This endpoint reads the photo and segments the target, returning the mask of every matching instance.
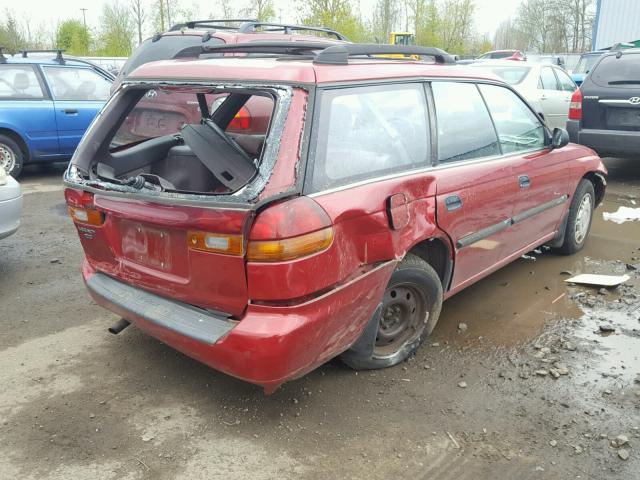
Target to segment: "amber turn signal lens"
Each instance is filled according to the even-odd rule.
[[[273,262],[290,260],[307,256],[327,249],[331,244],[333,240],[333,230],[331,226],[318,231],[282,240],[270,240],[252,241],[248,242],[247,261],[266,262]]]
[[[74,222],[84,224],[96,226],[100,226],[104,223],[105,215],[101,212],[97,210],[92,209],[88,209],[76,207],[68,207],[69,213]]]
[[[195,250],[208,252],[242,256],[244,254],[243,239],[242,235],[222,234],[194,231],[189,231],[187,238],[189,248]]]

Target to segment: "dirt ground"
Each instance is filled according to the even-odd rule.
[[[418,354],[403,365],[382,371],[356,373],[335,360],[266,397],[260,389],[218,373],[178,353],[131,327],[117,337],[105,330],[118,319],[89,300],[78,273],[82,252],[74,228],[66,215],[60,179],[63,167],[27,169],[21,180],[26,194],[22,230],[0,243],[0,479],[312,479],[339,478],[368,479],[639,479],[640,472],[640,270],[640,221],[619,224],[603,220],[603,212],[614,212],[619,206],[640,207],[640,162],[607,158],[610,175],[606,203],[597,210],[592,233],[582,254],[564,258],[545,251],[514,263],[445,302],[439,325]],[[632,277],[626,286],[609,291],[566,285],[567,272],[625,273]],[[600,333],[605,324],[614,329],[613,333]]]

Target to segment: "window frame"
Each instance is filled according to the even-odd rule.
[[[29,97],[20,98],[0,97],[0,102],[16,101],[20,102],[25,101],[35,101],[52,100],[51,93],[40,70],[36,64],[20,63],[6,63],[0,64],[0,68],[11,67],[26,67],[32,70],[37,80],[42,92],[42,97],[34,98],[27,98]]]
[[[559,80],[555,72],[555,67],[551,66],[544,65],[540,67],[539,81],[539,85],[538,89],[540,90],[557,91],[562,91],[559,87]],[[551,70],[552,75],[555,80],[556,88],[552,88],[550,89],[545,87],[543,82],[542,79],[542,75],[544,70]]]
[[[552,67],[556,76],[557,83],[560,88],[562,85],[561,79],[561,75],[565,75],[566,79],[567,77],[573,86],[573,90],[567,90],[563,88],[561,88],[557,91],[561,92],[565,92],[570,93],[568,92],[573,92],[578,88],[573,79],[571,79],[570,75],[560,68],[556,66]]]
[[[389,178],[406,175],[413,172],[417,172],[434,166],[434,133],[433,129],[434,121],[433,103],[429,96],[426,79],[395,79],[391,81],[372,81],[364,83],[357,82],[353,83],[343,83],[317,87],[314,100],[312,123],[309,134],[307,160],[305,164],[303,187],[303,194],[318,194],[323,192],[341,190],[357,184],[365,184],[377,181],[381,178]],[[313,184],[313,175],[315,170],[317,150],[319,138],[319,125],[322,113],[322,100],[326,92],[338,90],[351,90],[372,87],[389,86],[408,86],[410,85],[419,85],[424,95],[424,105],[426,112],[425,123],[430,132],[425,132],[428,152],[424,162],[424,166],[417,167],[411,166],[391,172],[376,174],[364,179],[354,179],[341,184],[321,189],[315,188]]]
[[[83,70],[91,71],[92,72],[107,82],[112,83],[112,80],[104,76],[97,70],[91,66],[75,65],[70,65],[67,64],[63,65],[40,65],[43,77],[45,80],[52,100],[60,102],[105,102],[109,100],[109,95],[106,99],[102,100],[63,99],[57,98],[51,85],[50,77],[48,76],[47,69],[52,68],[57,68]]]
[[[446,77],[418,77],[389,80],[378,80],[346,82],[339,82],[318,86],[314,90],[311,122],[304,122],[309,125],[306,155],[301,169],[304,173],[301,194],[316,197],[376,182],[444,169],[457,168],[467,165],[483,162],[490,162],[512,157],[527,155],[550,149],[552,136],[547,125],[541,122],[545,133],[545,147],[521,151],[442,163],[437,160],[438,145],[437,132],[437,122],[434,99],[430,84],[437,82],[448,82],[471,83],[477,86],[482,84],[499,86],[508,89],[522,101],[535,117],[539,118],[535,111],[518,91],[511,86],[503,82],[475,78],[453,77]],[[314,167],[317,126],[320,114],[319,101],[324,90],[337,88],[362,87],[377,85],[400,84],[422,83],[426,91],[428,117],[431,135],[431,160],[425,167],[416,169],[378,176],[322,190],[314,190],[311,177]],[[481,96],[487,106],[482,92],[478,89]],[[493,119],[487,108],[492,123]]]

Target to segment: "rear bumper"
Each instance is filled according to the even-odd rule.
[[[268,394],[286,381],[299,377],[346,350],[357,340],[378,304],[395,265],[394,261],[383,263],[350,281],[312,300],[293,306],[269,306],[249,304],[242,319],[236,321],[154,295],[96,272],[85,259],[83,266],[83,276],[90,293],[97,303],[130,321],[138,327],[166,344],[207,365],[237,378],[262,386]]]
[[[631,156],[640,154],[640,132],[612,130],[588,129],[581,128],[580,121],[574,120],[567,120],[567,129],[571,142],[580,144],[589,147],[598,152],[601,156],[608,155],[612,155]]]
[[[7,184],[0,186],[0,239],[4,238],[16,232],[19,227],[22,208],[23,199],[20,186],[12,177],[7,177]]]

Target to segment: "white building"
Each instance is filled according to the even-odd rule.
[[[596,16],[593,29],[592,40],[593,49],[595,50],[611,46],[616,43],[627,42],[640,39],[640,0],[596,0]]]

